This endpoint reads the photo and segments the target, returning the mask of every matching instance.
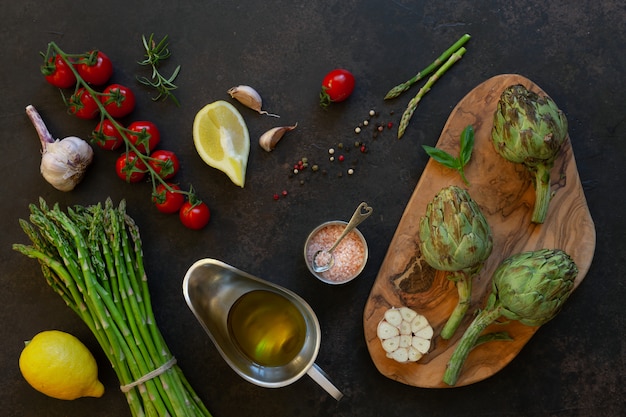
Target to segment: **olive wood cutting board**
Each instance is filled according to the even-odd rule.
[[[580,270],[575,282],[576,289],[590,268],[595,248],[596,234],[580,181],[569,136],[565,142],[551,172],[551,187],[553,194],[545,221],[541,226],[530,222],[536,194],[531,176],[524,166],[507,161],[494,150],[490,136],[494,113],[502,91],[510,85],[520,84],[541,95],[547,95],[535,83],[519,75],[505,74],[488,79],[465,96],[452,111],[436,146],[456,156],[459,151],[459,138],[462,131],[469,123],[475,128],[475,145],[471,159],[465,170],[470,186],[465,186],[457,172],[430,159],[406,207],[372,288],[364,309],[364,331],[369,353],[377,369],[387,377],[405,384],[428,388],[449,387],[442,380],[446,365],[461,336],[471,321],[476,310],[482,308],[491,289],[491,276],[499,264],[507,257],[520,252],[545,248],[563,250],[572,257]],[[435,271],[420,258],[419,241],[419,221],[428,204],[438,191],[449,185],[466,188],[480,207],[493,232],[493,250],[479,275],[474,278],[471,305],[465,318],[453,337],[447,341],[438,336],[458,300],[456,288],[443,272]],[[407,306],[426,316],[435,330],[430,351],[420,361],[412,363],[398,363],[386,356],[376,333],[377,326],[387,308]],[[474,348],[467,359],[456,386],[468,385],[492,376],[512,360],[539,328],[524,326],[515,320],[489,326],[485,332],[507,332],[513,340],[488,342]]]

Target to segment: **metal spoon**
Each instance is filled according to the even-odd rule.
[[[315,272],[320,273],[329,270],[334,264],[334,256],[332,253],[343,239],[346,236],[361,223],[373,212],[373,208],[369,206],[363,201],[357,208],[342,233],[330,248],[326,250],[323,249],[316,252],[313,258],[312,267]]]

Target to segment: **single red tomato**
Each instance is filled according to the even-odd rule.
[[[210,211],[208,207],[204,202],[198,201],[194,202],[186,201],[180,209],[179,214],[180,219],[184,226],[190,229],[199,230],[205,227],[208,223],[210,219]]]
[[[105,119],[97,124],[90,136],[92,142],[102,149],[107,150],[114,150],[120,147],[124,142],[124,140],[120,133],[109,119]]]
[[[168,183],[168,185],[172,191],[168,190],[164,184],[159,184],[156,189],[153,195],[153,201],[157,209],[162,213],[171,214],[178,212],[185,202],[185,196],[180,192],[180,188],[177,184]]]
[[[173,177],[179,170],[180,165],[177,157],[174,152],[167,150],[156,150],[151,154],[149,158],[148,163],[154,170],[162,179],[168,179]]]
[[[45,65],[41,66],[41,70],[44,75],[47,82],[56,87],[61,88],[68,88],[74,86],[77,80],[71,68],[61,56],[57,54],[49,58]]]
[[[99,108],[95,100],[87,90],[81,87],[68,99],[68,112],[82,119],[93,119],[99,114]]]
[[[352,73],[344,69],[334,69],[325,76],[322,82],[322,90],[320,94],[320,103],[322,107],[326,107],[333,102],[340,102],[346,100],[353,92],[355,85],[355,79]]]
[[[128,115],[134,110],[136,101],[134,94],[130,88],[117,84],[111,84],[104,89],[102,95],[99,96],[99,99],[104,106],[106,111],[114,118],[120,118]]]
[[[130,183],[135,183],[140,181],[145,177],[147,168],[143,161],[133,152],[129,152],[121,155],[116,162],[116,172],[119,178]]]
[[[75,66],[80,76],[88,83],[98,86],[106,84],[113,74],[113,66],[111,61],[107,55],[100,51],[95,50],[89,52],[87,57],[84,58]]]
[[[160,141],[160,133],[157,127],[154,123],[147,121],[135,121],[128,126],[127,129],[137,134],[129,133],[128,138],[137,148],[141,153],[149,153],[155,148]]]

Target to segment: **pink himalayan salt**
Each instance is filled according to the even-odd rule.
[[[365,247],[359,235],[353,230],[340,242],[333,252],[335,263],[329,270],[318,274],[327,281],[340,282],[353,278],[357,274],[361,268],[365,259]],[[344,224],[332,224],[324,227],[311,237],[307,250],[307,261],[311,264],[316,253],[320,250],[328,250],[335,242],[339,237],[345,228]]]

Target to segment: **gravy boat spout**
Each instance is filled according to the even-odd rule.
[[[188,270],[183,281],[183,295],[189,307],[211,339],[223,358],[233,370],[246,380],[259,386],[271,388],[282,387],[293,383],[306,373],[338,401],[343,395],[328,379],[322,370],[314,363],[320,347],[321,334],[319,322],[311,307],[298,295],[287,289],[261,279],[215,259],[203,259],[194,263]],[[268,296],[269,303],[279,301],[294,312],[295,320],[302,325],[298,334],[286,337],[284,345],[289,345],[292,352],[286,360],[280,363],[266,364],[254,357],[254,351],[246,351],[244,343],[237,339],[237,334],[231,322],[231,314],[235,317],[235,306],[252,293]],[[247,320],[247,312],[242,319]],[[294,343],[292,339],[297,339],[298,343]],[[262,348],[260,343],[256,350]]]

